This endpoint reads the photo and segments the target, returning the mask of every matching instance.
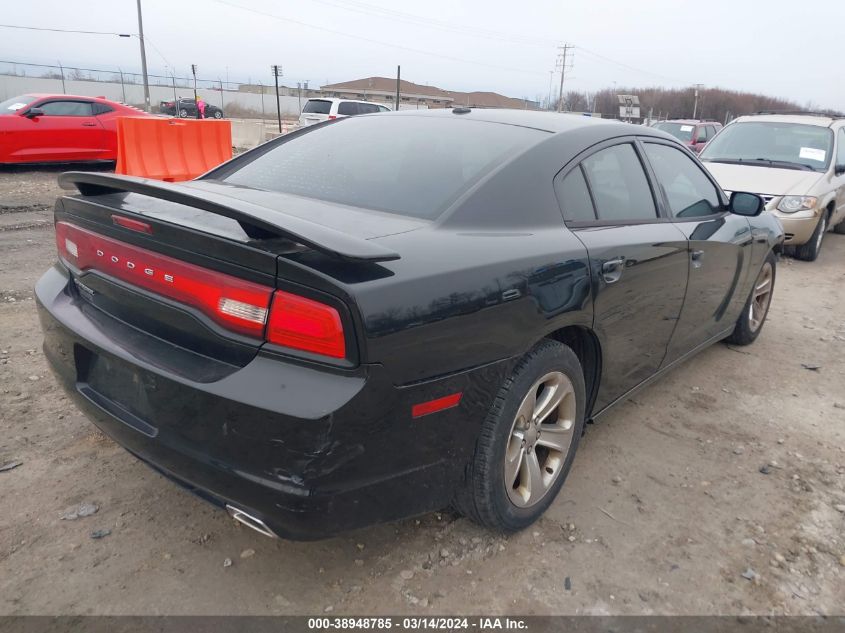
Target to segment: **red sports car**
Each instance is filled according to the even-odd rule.
[[[117,160],[117,118],[127,116],[152,116],[136,108],[102,98],[67,95],[29,94],[19,96],[0,102],[0,164]]]

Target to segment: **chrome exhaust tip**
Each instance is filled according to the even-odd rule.
[[[226,504],[226,509],[230,516],[236,521],[256,531],[265,536],[272,538],[279,538],[263,521],[253,516],[241,509]]]

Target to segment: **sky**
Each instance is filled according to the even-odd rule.
[[[707,2],[680,0],[508,0],[427,0],[420,2],[377,0],[142,0],[149,73],[188,76],[192,62],[198,65],[199,78],[272,83],[271,63],[283,66],[282,85],[308,80],[314,86],[372,76],[395,76],[397,64],[402,66],[402,79],[459,91],[489,90],[515,97],[545,99],[559,90],[559,74],[551,76],[561,44],[572,44],[564,90],[593,91],[608,87],[689,87],[695,84],[756,92],[792,99],[800,104],[845,110],[845,58],[841,35],[845,21],[845,3],[841,0],[711,0]],[[141,69],[138,39],[104,35],[20,30],[0,27],[0,60],[98,68],[137,72]],[[41,0],[29,3],[1,0],[0,24],[137,34],[136,0]]]

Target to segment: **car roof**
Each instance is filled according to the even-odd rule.
[[[704,124],[715,125],[722,125],[719,121],[711,120],[683,119],[667,119],[665,120],[658,121],[654,124],[661,123],[676,123],[690,125],[700,125]]]
[[[732,123],[753,121],[802,124],[823,127],[830,127],[837,123],[845,123],[845,119],[821,115],[809,114],[805,115],[801,114],[757,114],[737,117]]]
[[[645,126],[625,123],[614,119],[606,119],[575,114],[532,110],[485,108],[469,108],[457,107],[420,110],[403,110],[380,114],[380,116],[407,116],[457,118],[525,127],[555,133],[567,132],[585,127],[600,127],[613,128],[613,136],[622,136],[626,134],[666,137],[665,133]]]
[[[376,105],[387,105],[372,101],[371,101],[341,98],[317,97],[313,97],[308,99],[308,101],[327,101],[339,103],[341,102],[345,102],[364,103]]]

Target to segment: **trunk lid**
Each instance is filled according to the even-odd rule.
[[[57,248],[72,277],[71,287],[81,301],[147,335],[234,366],[243,366],[262,348],[320,361],[326,360],[306,350],[282,350],[266,342],[274,323],[273,308],[282,292],[290,310],[328,310],[336,316],[318,314],[315,318],[328,319],[346,340],[344,355],[328,361],[348,367],[358,363],[357,333],[359,322],[354,303],[342,279],[353,269],[364,275],[379,262],[399,258],[397,254],[369,239],[414,230],[427,223],[283,194],[271,193],[208,181],[177,185],[109,175],[69,173],[61,177],[62,186],[76,186],[82,195],[63,197],[56,206]],[[321,349],[344,350],[342,345]]]

